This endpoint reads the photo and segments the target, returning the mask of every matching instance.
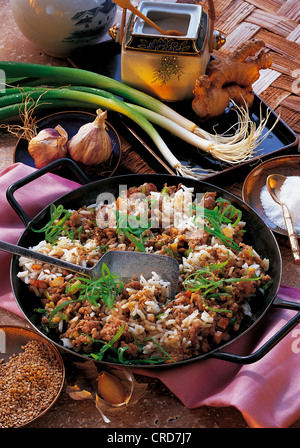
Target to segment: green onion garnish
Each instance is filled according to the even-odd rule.
[[[120,213],[120,211],[116,209],[117,226],[116,231],[118,235],[121,232],[135,245],[137,250],[141,252],[145,252],[144,242],[142,235],[145,231],[151,227],[151,223],[148,219],[147,214],[146,227],[143,226],[144,222],[144,218],[142,217],[129,215]]]
[[[230,238],[223,234],[222,226],[220,225],[230,223],[234,227],[238,224],[240,220],[242,215],[241,211],[235,208],[234,206],[221,198],[216,199],[216,203],[221,204],[224,202],[226,202],[226,206],[223,211],[220,205],[218,205],[212,210],[207,209],[200,205],[193,205],[192,208],[196,213],[199,213],[202,218],[208,221],[209,225],[198,223],[196,219],[197,215],[194,220],[195,225],[203,228],[207,232],[213,235],[219,239],[227,246],[236,251],[240,251],[241,249],[237,243],[236,243]]]
[[[215,279],[214,271],[221,269],[227,264],[229,260],[229,255],[228,259],[224,262],[217,264],[212,264],[206,267],[201,268],[186,277],[184,281],[184,288],[193,292],[202,292],[202,297],[203,303],[206,308],[216,312],[226,312],[231,313],[231,310],[210,307],[206,302],[206,298],[211,299],[215,299],[215,294],[222,295],[230,295],[225,292],[223,293],[218,290],[224,288],[226,283],[233,283],[255,281],[259,280],[263,277],[261,276],[234,278],[225,278]],[[210,294],[212,291],[216,291],[214,293]]]
[[[76,277],[69,281],[66,288],[66,294],[76,294],[79,290],[80,292],[79,296],[75,299],[65,301],[56,306],[49,314],[49,320],[53,319],[53,316],[70,304],[85,300],[89,301],[92,305],[97,306],[103,302],[110,308],[113,308],[114,301],[118,294],[123,290],[124,286],[120,275],[111,273],[107,265],[103,263],[101,271],[101,276],[98,280],[93,280],[86,277]]]
[[[76,232],[66,225],[66,221],[71,217],[72,213],[64,209],[63,205],[58,205],[57,208],[54,204],[50,204],[50,220],[45,226],[40,229],[36,229],[32,228],[31,230],[36,233],[45,233],[45,241],[51,244],[55,244],[60,236],[64,235],[68,237],[73,242],[76,233],[78,233],[78,239],[81,240],[81,234],[83,229],[81,225],[76,231]]]
[[[68,284],[66,290],[66,294],[72,294],[74,292],[80,291],[79,300],[87,300],[93,305],[97,306],[101,300],[111,309],[113,306],[114,301],[117,295],[123,290],[124,286],[121,278],[118,273],[111,273],[107,265],[103,262],[101,269],[101,277],[95,280],[84,277],[79,278],[77,277],[71,280]],[[72,282],[76,279],[75,283]]]
[[[101,341],[96,341],[104,344],[100,351],[97,353],[91,353],[92,358],[93,358],[98,361],[102,361],[103,358],[106,351],[110,349],[114,349],[113,345],[121,336],[124,330],[124,325],[123,323],[121,327],[118,331],[114,336],[109,342]]]

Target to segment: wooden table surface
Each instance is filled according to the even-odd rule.
[[[262,38],[272,55],[273,64],[271,69],[264,71],[254,90],[280,115],[295,133],[300,133],[300,23],[300,0],[215,0],[217,19],[215,27],[226,35],[228,43],[217,53],[220,58],[233,50],[241,41],[254,37]],[[118,413],[117,419],[108,424],[104,423],[91,400],[73,401],[64,390],[55,405],[43,416],[31,424],[29,428],[180,428],[247,428],[248,426],[240,412],[232,407],[215,408],[206,406],[195,409],[186,409],[179,400],[158,381],[144,378],[148,385],[146,393],[138,403],[124,412]],[[55,65],[69,65],[69,61],[49,57],[28,41],[17,28],[11,14],[8,0],[0,0],[1,19],[0,28],[0,59]],[[284,237],[277,237],[283,260],[283,273],[282,282],[287,285],[300,288],[300,268],[294,265],[288,240]],[[1,130],[0,137],[0,170],[14,162],[15,138]],[[24,319],[0,308],[0,324],[12,324],[29,325]],[[225,186],[230,191],[241,196],[242,182]],[[291,426],[300,429],[300,419]]]

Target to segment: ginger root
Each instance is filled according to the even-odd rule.
[[[260,77],[259,70],[269,68],[272,64],[271,57],[266,52],[261,51],[264,46],[263,40],[252,39],[242,44],[229,56],[223,60],[214,60],[209,63],[205,75],[201,75],[195,82],[194,98],[192,102],[192,107],[194,111],[199,117],[202,120],[221,115],[229,105],[231,99],[237,106],[246,106],[251,107],[254,99],[254,93],[251,85]],[[259,51],[259,54],[255,57],[247,60],[247,58],[255,56]]]

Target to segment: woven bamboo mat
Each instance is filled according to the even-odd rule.
[[[226,44],[219,50],[213,52],[220,60],[236,49],[241,43],[253,38],[262,39],[272,58],[272,68],[260,71],[260,78],[253,86],[255,93],[267,103],[285,122],[296,134],[300,135],[300,0],[214,0],[216,17],[215,29],[223,33],[226,38]],[[207,11],[206,0],[197,2]]]

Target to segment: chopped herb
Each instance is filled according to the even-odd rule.
[[[127,238],[136,246],[136,249],[142,252],[145,252],[144,242],[142,234],[151,227],[151,223],[148,219],[148,217],[146,214],[142,217],[136,216],[132,216],[125,214],[120,213],[118,209],[116,212],[117,223],[117,227],[116,231],[119,235],[121,231],[125,236]],[[144,219],[146,222],[146,227],[142,226],[141,223],[144,223]]]
[[[220,239],[225,245],[236,251],[240,251],[242,249],[232,239],[224,235],[221,225],[230,223],[232,227],[236,227],[240,220],[242,216],[242,212],[234,207],[230,202],[225,200],[221,198],[219,198],[215,201],[218,205],[212,210],[206,208],[200,205],[193,205],[192,210],[199,213],[202,217],[208,221],[209,225],[202,224],[198,224],[196,219],[194,219],[194,223],[199,226],[204,228],[204,230]],[[220,206],[226,203],[226,205],[224,209]]]
[[[31,228],[33,232],[38,233],[45,233],[45,240],[51,244],[55,244],[60,236],[63,235],[67,236],[73,242],[76,233],[78,233],[78,238],[80,241],[83,228],[81,226],[74,232],[70,227],[66,225],[66,221],[71,217],[72,213],[64,208],[61,204],[56,207],[53,203],[50,206],[50,220],[43,228],[39,229],[40,230]]]
[[[121,336],[124,330],[124,323],[115,335],[109,342],[101,341],[96,341],[104,344],[99,353],[91,353],[91,355],[94,359],[98,361],[102,361],[104,355],[106,351],[110,349],[114,349],[113,346],[113,345]]]
[[[105,263],[103,263],[101,273],[102,276],[99,279],[95,280],[85,277],[77,277],[73,279],[67,284],[66,291],[67,294],[75,294],[80,291],[79,295],[76,299],[66,300],[55,307],[49,314],[49,320],[52,320],[53,316],[70,304],[85,300],[89,301],[93,305],[97,307],[102,300],[109,308],[113,308],[113,303],[117,295],[122,291],[124,286],[120,275],[111,273],[109,269]]]
[[[217,293],[218,296],[229,295],[228,293],[219,291],[219,288],[224,288],[226,283],[231,283],[254,281],[258,280],[262,278],[262,276],[258,277],[253,277],[229,278],[225,278],[215,279],[214,271],[219,269],[223,269],[229,260],[229,253],[228,255],[228,259],[224,262],[217,264],[212,264],[206,267],[199,269],[185,278],[184,285],[185,289],[193,292],[197,291],[202,291],[202,297],[203,303],[206,308],[216,312],[232,312],[225,309],[213,308],[207,305],[205,298],[214,299]],[[213,290],[214,292],[210,294]]]
[[[107,265],[103,262],[101,269],[101,278],[94,280],[87,278],[76,278],[77,281],[74,283],[70,283],[67,285],[66,292],[68,294],[76,292],[79,290],[81,291],[80,295],[78,299],[87,300],[96,306],[99,304],[99,300],[103,300],[106,305],[110,308],[113,308],[113,303],[117,295],[122,291],[124,286],[121,278],[119,274],[115,273],[116,274],[111,273]],[[80,284],[77,284],[79,280]]]

